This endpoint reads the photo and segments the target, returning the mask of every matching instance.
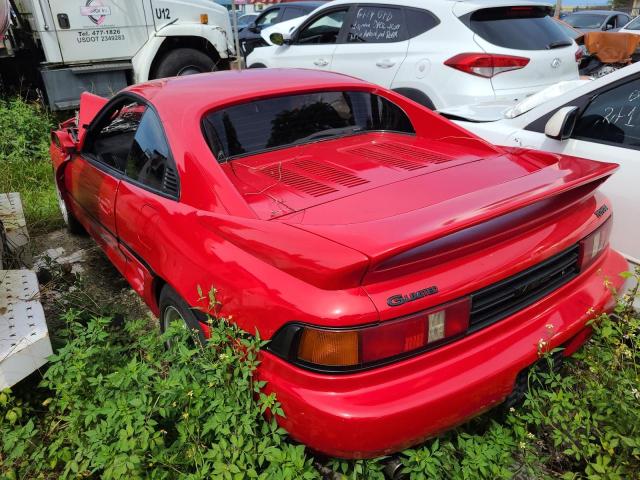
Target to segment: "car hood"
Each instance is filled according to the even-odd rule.
[[[500,120],[505,118],[505,112],[516,105],[516,102],[498,101],[484,102],[479,104],[463,105],[447,107],[438,110],[438,112],[447,118],[454,120],[465,120],[475,122],[490,122]]]
[[[449,107],[438,110],[439,113],[446,117],[451,119],[472,121],[473,122],[488,122],[500,120],[506,118],[515,118],[550,100],[558,97],[580,86],[593,81],[590,79],[579,79],[559,82],[544,89],[516,103],[501,101],[486,102],[478,104]]]

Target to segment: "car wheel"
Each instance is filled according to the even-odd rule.
[[[80,222],[76,218],[69,210],[63,197],[57,182],[55,182],[55,187],[59,208],[64,221],[66,227],[69,232],[73,234],[78,235],[85,234],[86,231]]]
[[[159,300],[160,320],[160,329],[162,333],[166,332],[170,325],[175,321],[179,321],[183,322],[184,327],[197,332],[199,342],[205,342],[204,334],[196,317],[193,310],[169,285],[165,285],[162,289]],[[171,347],[170,341],[167,346]]]
[[[265,68],[267,67],[263,64],[259,63],[256,63],[251,65],[247,68],[253,69],[254,68]]]
[[[156,71],[155,78],[162,78],[189,75],[214,71],[216,70],[216,62],[206,54],[200,51],[189,48],[181,48],[169,51],[162,59]]]

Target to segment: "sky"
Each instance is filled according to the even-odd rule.
[[[562,0],[562,4],[568,6],[576,6],[597,5],[605,5],[607,4],[607,0]]]

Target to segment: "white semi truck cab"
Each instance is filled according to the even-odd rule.
[[[0,0],[0,18],[4,10],[9,12],[10,26],[4,34],[0,30],[0,57],[5,57],[0,69],[6,69],[6,58],[16,58],[26,51],[39,52],[38,63],[50,107],[54,110],[75,108],[83,91],[109,96],[129,84],[153,79],[215,70],[228,69],[234,54],[232,30],[227,10],[212,0]]]

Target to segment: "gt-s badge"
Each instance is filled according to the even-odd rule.
[[[387,299],[387,304],[392,307],[400,306],[406,303],[414,301],[424,297],[438,293],[438,289],[437,286],[430,286],[430,287],[414,292],[402,295],[403,294],[393,295]]]

